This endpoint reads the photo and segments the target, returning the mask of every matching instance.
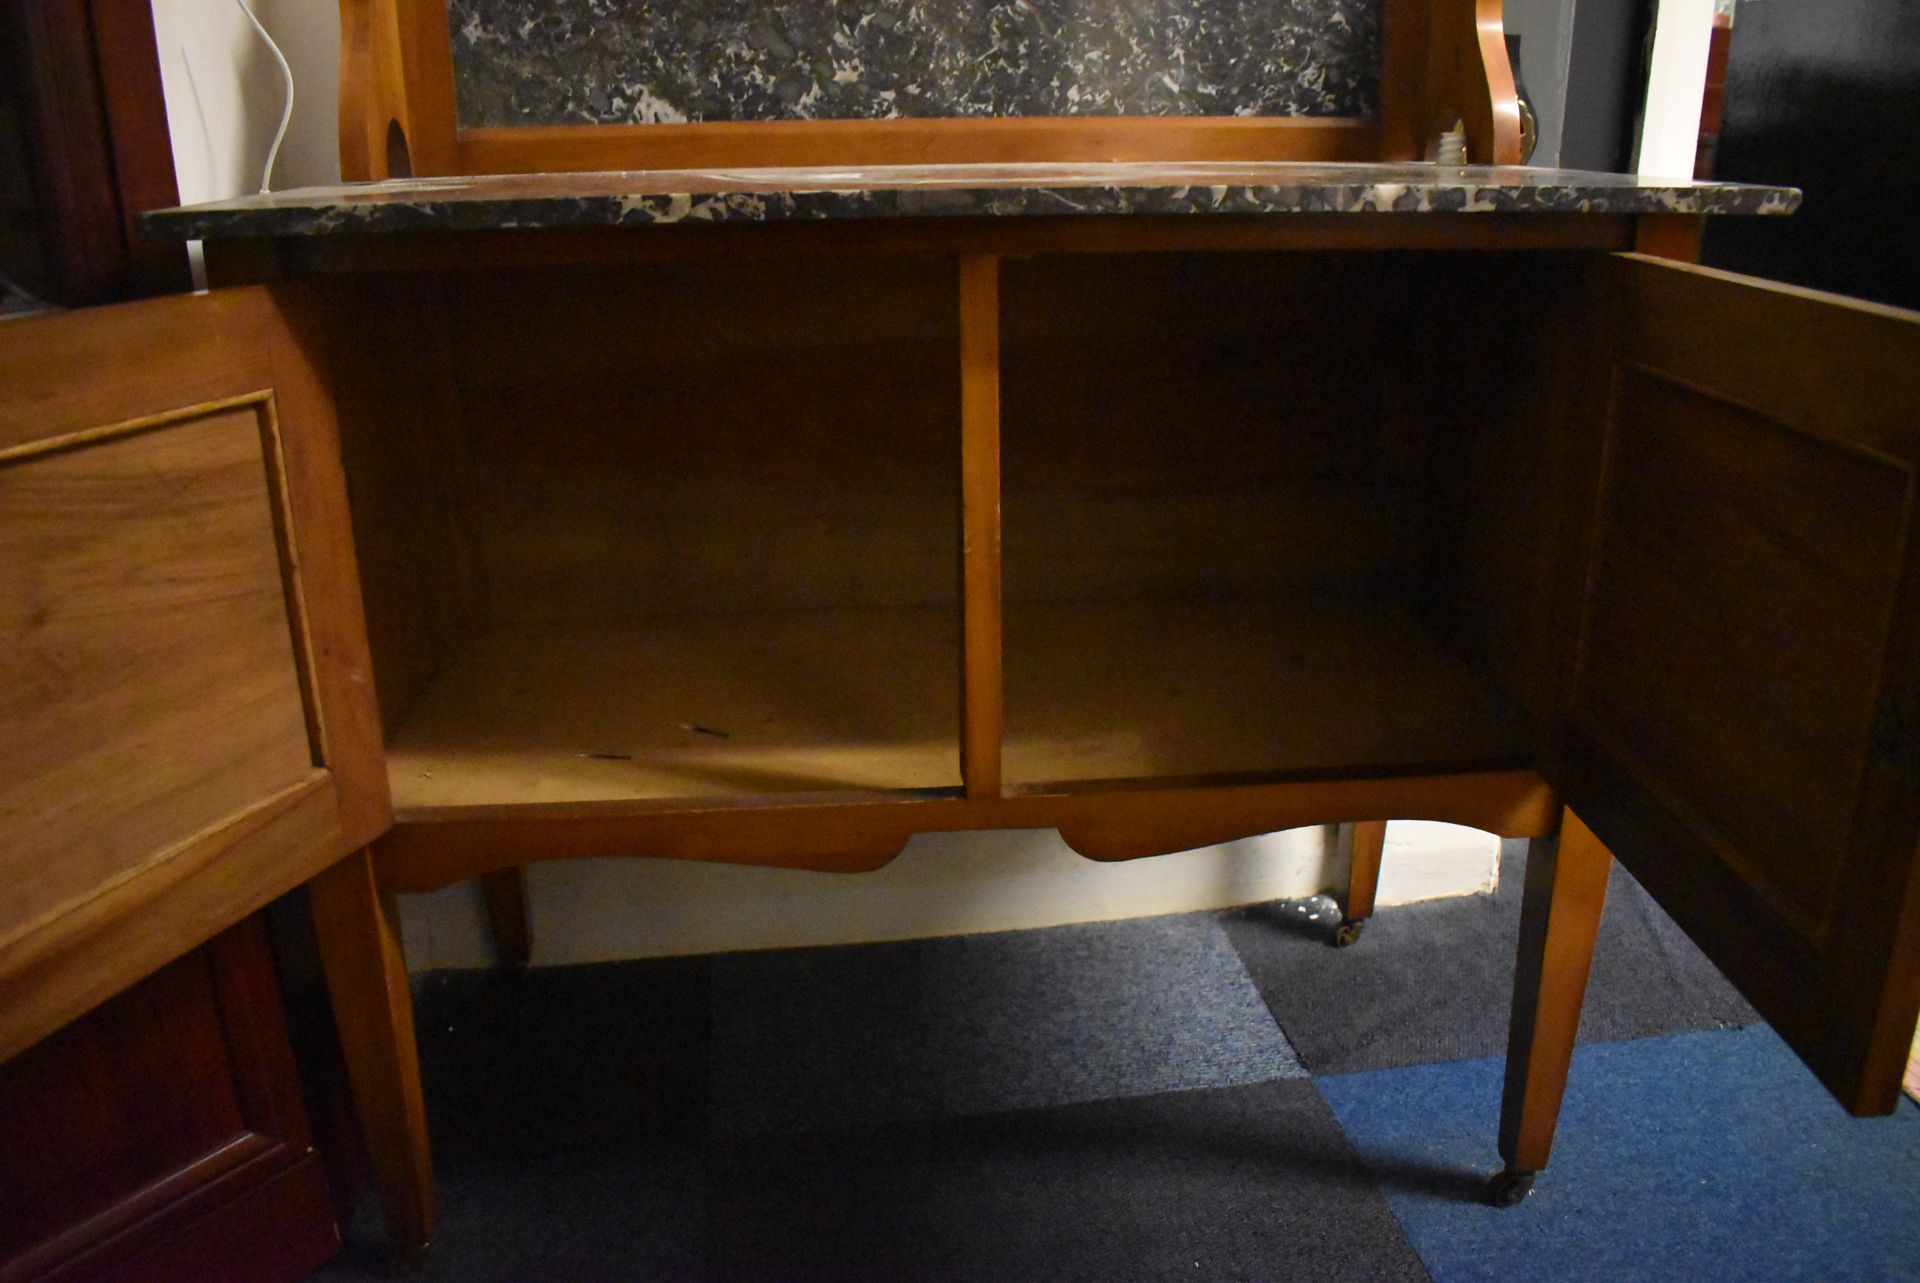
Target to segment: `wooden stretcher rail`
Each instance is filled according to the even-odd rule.
[[[1317,823],[1414,818],[1460,823],[1511,838],[1551,834],[1558,820],[1558,800],[1550,787],[1531,771],[1513,770],[1367,779],[1325,779],[1178,788],[1149,783],[1130,788],[972,798],[907,794],[676,802],[644,807],[627,804],[531,804],[403,814],[374,850],[381,887],[400,892],[428,891],[502,868],[549,859],[628,855],[846,872],[870,871],[886,865],[918,832],[1056,828],[1069,846],[1093,860],[1123,860],[1184,850]]]

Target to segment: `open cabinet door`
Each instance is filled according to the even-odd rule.
[[[1593,519],[1568,570],[1572,675],[1546,772],[1576,812],[1693,937],[1848,1108],[1864,1115],[1893,1109],[1920,1001],[1920,891],[1915,874],[1920,821],[1920,581],[1916,581],[1914,483],[1920,451],[1920,315],[1654,259],[1619,255],[1605,266],[1618,335],[1605,406],[1595,406]]]
[[[325,382],[296,335],[302,296],[250,288],[0,322],[0,1060],[4,1060],[338,860],[390,826],[390,812],[333,413]]]

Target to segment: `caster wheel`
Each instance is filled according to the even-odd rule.
[[[1336,948],[1345,948],[1350,946],[1358,940],[1365,925],[1366,919],[1344,922],[1336,931],[1332,942]]]
[[[1487,1199],[1494,1207],[1507,1208],[1516,1206],[1526,1199],[1533,1190],[1536,1174],[1532,1172],[1518,1172],[1509,1170],[1503,1171],[1492,1178],[1487,1187]]]

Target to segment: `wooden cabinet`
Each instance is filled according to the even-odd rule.
[[[369,841],[391,823],[330,398],[290,328],[299,306],[257,289],[158,300],[9,323],[0,338],[0,611],[6,642],[0,657],[0,940],[0,1057],[17,1052]]]
[[[1436,254],[1428,232],[1250,246],[1246,229],[1121,232],[1008,258],[980,228],[802,254],[691,235],[656,255],[612,234],[426,235],[284,269],[311,279],[14,326],[0,350],[0,503],[8,545],[7,876],[26,888],[0,934],[6,1049],[14,1051],[203,934],[202,923],[313,876],[317,921],[391,1226],[409,1250],[431,1237],[430,1169],[392,897],[553,857],[634,854],[853,871],[881,866],[922,830],[1049,826],[1093,859],[1146,856],[1308,823],[1430,817],[1561,844],[1530,872],[1503,1154],[1516,1174],[1545,1164],[1611,849],[1857,1113],[1890,1109],[1920,996],[1913,496],[1920,320],[1909,314],[1595,247],[1625,227],[1540,218]],[[138,916],[103,956],[80,945]]]
[[[1569,674],[1546,771],[1568,799],[1849,1107],[1865,1114],[1891,1111],[1910,1040],[1920,973],[1913,893],[1920,758],[1914,703],[1920,669],[1912,486],[1920,451],[1920,328],[1913,314],[1713,273],[1624,260],[1614,265],[1625,315],[1603,402],[1592,407],[1599,474]]]

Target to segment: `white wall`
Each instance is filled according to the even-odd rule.
[[[1049,831],[921,835],[887,868],[866,874],[830,874],[646,860],[564,861],[529,868],[536,963],[562,963],[960,934],[1149,915],[1316,893],[1325,887],[1335,861],[1344,867],[1344,851],[1329,851],[1328,830],[1312,828],[1155,859],[1107,865],[1084,861]],[[488,966],[493,958],[477,890],[471,884],[402,900],[408,957],[415,969]]]
[[[187,202],[223,199],[256,191],[284,100],[283,80],[268,50],[232,0],[153,0],[156,35],[181,198]],[[339,181],[335,76],[339,54],[338,14],[333,0],[250,0],[255,12],[279,44],[292,69],[297,87],[294,115],[272,179],[275,188],[324,184]]]
[[[1280,898],[1300,898],[1344,889],[1348,855],[1342,830],[1316,826],[1168,856],[1115,864],[1084,861],[1049,831],[922,835],[892,864],[875,873],[840,875],[646,860],[578,860],[535,865],[529,871],[536,965],[976,933],[1210,909]],[[1396,822],[1389,827],[1378,899],[1380,905],[1490,891],[1498,876],[1498,842],[1484,832],[1431,822]],[[493,953],[477,888],[465,883],[428,896],[401,897],[408,959],[415,970],[491,966]]]
[[[1345,884],[1346,854],[1326,829],[1313,828],[1124,865],[1098,865],[1072,854],[1053,833],[926,834],[885,870],[865,875],[830,875],[644,860],[568,861],[531,869],[536,963],[558,963],[977,932],[1204,909],[1336,890]],[[232,0],[152,0],[182,200],[221,199],[254,192],[284,101],[277,66]],[[295,115],[273,176],[274,188],[338,182],[336,97],[337,11],[331,0],[253,0],[255,11],[284,50],[297,80]],[[1448,825],[1392,825],[1380,892],[1381,904],[1490,889],[1498,859],[1492,837]],[[490,966],[493,957],[477,892],[470,884],[401,900],[409,960],[414,969]]]
[[[1635,172],[1646,179],[1689,179],[1694,173],[1712,32],[1716,5],[1715,0],[1658,0],[1648,87],[1634,163]]]

